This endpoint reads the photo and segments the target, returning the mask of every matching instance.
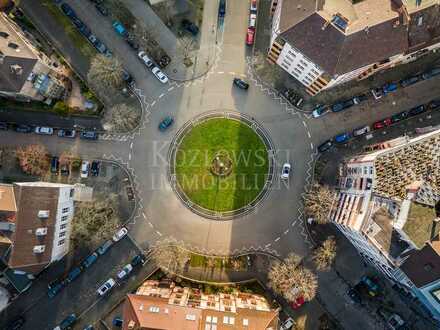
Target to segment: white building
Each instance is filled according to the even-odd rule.
[[[440,12],[440,0],[334,0],[330,1],[316,0],[272,0],[273,19],[272,24],[271,46],[268,55],[269,62],[280,66],[305,86],[308,93],[314,95],[324,90],[354,79],[364,79],[379,71],[415,60],[430,51],[440,47],[440,23],[438,19]]]
[[[440,129],[433,132],[410,139],[403,137],[374,146],[365,153],[344,162],[340,168],[339,186],[340,190],[331,213],[331,220],[351,242],[365,260],[417,297],[436,319],[440,320],[440,244],[438,236],[440,231],[440,219],[436,216],[435,206],[440,202],[440,172],[438,165],[440,154]],[[425,265],[430,276],[422,273]],[[430,262],[422,256],[431,255]],[[415,266],[417,262],[425,264]]]
[[[20,270],[34,274],[39,272],[51,263],[61,259],[68,253],[72,226],[72,220],[74,212],[74,204],[73,200],[74,190],[73,185],[41,182],[32,182],[28,183],[16,183],[12,185],[0,184],[0,229],[3,243],[9,242],[10,246],[7,255],[3,257],[10,268]]]

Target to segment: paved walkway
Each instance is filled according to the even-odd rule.
[[[217,26],[217,20],[218,0],[205,1],[204,5],[202,26],[200,28],[200,48],[185,55],[183,49],[186,45],[179,40],[163,22],[146,2],[142,0],[126,0],[125,5],[139,21],[143,22],[147,27],[154,26],[154,32],[156,40],[165,51],[172,59],[171,63],[166,67],[165,71],[171,79],[178,81],[185,81],[195,79],[205,74],[215,62],[216,58],[216,48],[218,27]],[[190,58],[194,65],[186,67],[184,63],[185,57]]]

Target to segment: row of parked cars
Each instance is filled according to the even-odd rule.
[[[246,44],[249,46],[253,45],[255,37],[256,28],[257,12],[257,0],[251,0],[250,3],[249,16],[249,20],[247,32],[246,37]]]
[[[395,82],[387,83],[380,87],[372,89],[371,93],[376,100],[377,100],[397,90],[399,86],[404,88],[423,80],[427,80],[435,76],[440,75],[440,68],[438,67],[417,75],[411,76],[402,80],[397,83]],[[321,117],[323,115],[330,112],[339,112],[347,109],[364,101],[368,100],[368,96],[365,94],[361,94],[350,99],[341,101],[336,103],[332,105],[317,105],[311,115],[315,118]]]
[[[0,122],[0,130],[5,130],[12,129],[17,132],[22,133],[34,133],[40,135],[54,135],[55,129],[51,127],[43,126],[34,126],[22,124],[11,124],[3,122]],[[75,138],[77,135],[77,131],[70,129],[59,129],[57,133],[58,137],[71,138]],[[81,131],[79,135],[81,139],[92,140],[97,140],[99,136],[97,132],[93,131]]]
[[[169,80],[166,74],[163,73],[160,69],[146,53],[145,51],[141,51],[138,53],[138,57],[144,64],[154,75],[161,83],[166,84]]]
[[[79,31],[96,49],[100,53],[108,57],[112,56],[112,54],[105,44],[95,36],[85,23],[82,22],[77,16],[74,10],[66,3],[61,3],[60,7],[62,11],[71,21],[76,27]],[[97,9],[100,8],[97,3]]]
[[[348,142],[351,138],[356,137],[362,136],[366,134],[372,130],[378,130],[392,125],[408,118],[416,116],[429,110],[440,110],[440,99],[435,99],[437,100],[433,100],[427,104],[421,105],[414,107],[409,110],[400,112],[395,114],[390,117],[374,122],[371,127],[367,125],[362,127],[357,128],[350,133],[344,133],[337,135],[331,139],[327,140],[318,147],[318,152],[324,152],[328,150],[335,144],[342,144]]]
[[[62,279],[58,279],[48,284],[48,290],[47,294],[49,298],[53,298],[67,285],[72,282],[80,276],[85,270],[89,268],[97,261],[98,257],[103,255],[117,242],[127,235],[128,231],[124,226],[115,233],[111,240],[106,241],[100,246],[92,254],[87,257],[77,266],[70,270],[66,277]],[[145,258],[141,254],[137,259]]]

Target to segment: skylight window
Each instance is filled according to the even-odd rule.
[[[335,14],[337,15],[334,15],[331,22],[338,28],[343,31],[345,32],[348,25],[348,20],[341,15],[339,14]]]

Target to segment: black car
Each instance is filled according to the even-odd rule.
[[[408,116],[413,116],[418,115],[428,110],[427,109],[424,105],[420,105],[418,106],[413,108],[408,111]]]
[[[239,78],[234,78],[233,83],[235,85],[241,89],[247,90],[249,88],[249,84],[243,80]]]
[[[96,140],[98,139],[98,133],[97,133],[93,131],[83,131],[85,132],[81,132],[80,137],[81,139]]]
[[[6,326],[6,330],[17,330],[21,328],[25,322],[25,318],[22,316],[20,316],[20,317],[14,320]]]
[[[61,165],[60,171],[62,176],[69,176],[70,172],[69,166],[71,165],[68,163],[64,163],[66,164]]]
[[[127,71],[123,70],[122,73],[122,77],[124,81],[125,81],[127,85],[130,85],[134,83],[134,79],[133,78]]]
[[[75,138],[76,134],[76,132],[75,130],[63,129],[58,131],[58,136],[61,137],[71,138]]]
[[[440,108],[440,99],[435,99],[437,100],[432,100],[429,104],[428,106],[430,108],[428,109],[435,110]]]
[[[80,19],[76,17],[72,17],[72,21],[77,28],[80,29],[84,26],[84,24]]]
[[[3,122],[0,122],[0,130],[7,130],[8,128],[8,127],[7,123]]]
[[[135,256],[134,256],[132,260],[131,261],[131,265],[134,267],[144,263],[146,259],[144,255],[143,254],[139,254]]]
[[[99,174],[100,166],[100,162],[98,161],[93,161],[91,167],[91,175],[94,176],[98,176]]]
[[[396,123],[407,118],[408,117],[408,113],[406,111],[402,111],[402,112],[392,115],[391,119],[392,121],[392,123]]]
[[[79,29],[81,34],[82,34],[87,38],[91,35],[91,31],[84,23],[83,26]]]
[[[322,153],[323,152],[327,151],[331,148],[333,144],[331,140],[328,140],[326,141],[320,145],[319,145],[317,149],[318,149],[318,151]]]
[[[53,158],[52,156],[51,163],[51,172],[54,173],[58,173],[59,165],[59,161],[58,157],[54,156]]]
[[[192,22],[187,19],[183,19],[181,23],[182,28],[187,31],[191,33],[192,35],[196,36],[199,32],[199,28]]]
[[[30,126],[26,125],[19,125],[15,127],[15,131],[17,132],[24,133],[28,133],[32,132],[32,128]]]
[[[64,3],[62,4],[61,5],[61,9],[64,13],[66,16],[71,17],[75,17],[76,15],[74,11],[68,4]]]
[[[139,49],[139,45],[135,39],[131,38],[127,38],[126,41],[129,46],[134,50],[138,50]]]
[[[109,14],[109,10],[102,4],[96,4],[95,6],[99,13],[100,13],[104,16],[108,16]]]

